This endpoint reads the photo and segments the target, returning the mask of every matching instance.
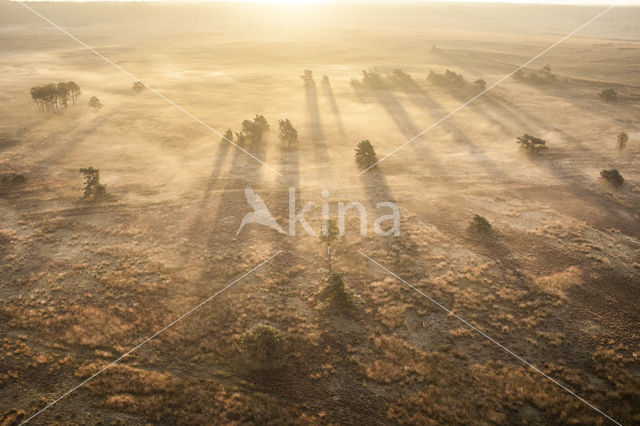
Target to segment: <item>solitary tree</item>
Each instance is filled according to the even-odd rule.
[[[324,221],[322,226],[322,230],[319,237],[319,243],[324,245],[327,249],[327,253],[329,266],[331,266],[331,245],[338,240],[339,236],[339,229],[336,223],[333,219],[329,219]]]
[[[617,187],[622,186],[624,182],[624,179],[617,169],[605,169],[600,172],[602,178],[603,178],[613,185]]]
[[[259,324],[243,333],[240,344],[242,352],[245,354],[246,361],[250,369],[265,372],[275,371],[279,370],[285,366],[289,344],[285,334],[276,328],[265,324]]]
[[[546,145],[546,141],[540,138],[535,137],[527,134],[523,135],[524,136],[517,137],[517,143],[526,151],[530,154],[537,154],[549,148]]]
[[[608,103],[609,102],[613,102],[617,100],[617,93],[615,89],[608,88],[600,92],[599,97],[604,101]]]
[[[89,99],[88,105],[96,110],[96,111],[102,108],[104,106],[103,105],[99,99],[96,97],[94,96]]]
[[[618,147],[619,151],[622,151],[626,146],[629,138],[627,133],[625,132],[621,132],[617,134],[617,139]]]
[[[366,169],[374,165],[378,161],[376,154],[372,145],[369,140],[364,140],[359,142],[355,149],[355,159],[357,164],[360,169]]]
[[[279,136],[282,142],[287,144],[288,150],[291,151],[291,147],[297,145],[298,139],[298,133],[291,123],[289,119],[282,119],[278,121],[279,127]]]
[[[132,88],[134,92],[138,93],[145,89],[145,85],[141,82],[140,81],[136,81],[135,83],[134,81]]]
[[[100,183],[100,174],[99,170],[92,167],[78,169],[80,170],[78,171],[83,174],[85,179],[84,196],[85,199],[96,199],[104,197],[106,194],[106,187]]]

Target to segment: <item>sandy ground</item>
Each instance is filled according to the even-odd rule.
[[[262,142],[241,144],[282,176],[253,159],[150,91],[132,92],[132,79],[15,4],[1,3],[0,8],[0,254],[1,404],[3,425],[25,419],[280,249],[278,257],[33,420],[34,424],[265,423],[411,424],[464,423],[496,424],[607,423],[606,418],[509,355],[364,258],[360,250],[529,361],[622,424],[640,423],[640,216],[639,121],[640,9],[617,9],[527,67],[529,73],[549,64],[558,81],[544,86],[508,80],[360,177],[352,153],[357,141],[368,138],[381,158],[474,95],[469,83],[482,78],[490,85],[599,12],[598,8],[441,5],[409,6],[306,6],[36,5],[38,10],[214,129],[240,131],[240,122],[263,113],[272,127]],[[311,200],[316,205],[305,217],[316,230],[321,226],[321,202],[328,201],[333,218],[339,202],[359,201],[368,208],[368,236],[359,236],[356,218],[347,220],[347,234],[334,248],[332,266],[361,300],[350,314],[328,313],[318,298],[329,272],[323,247],[299,228],[295,238],[252,224],[236,235],[242,216],[250,211],[243,192],[251,185],[286,228],[290,187],[296,188],[298,207]],[[240,345],[242,333],[261,322],[282,329],[290,343],[286,369],[266,374],[248,370]],[[32,86],[73,79],[83,90],[77,104],[56,115],[37,111],[28,94]],[[395,201],[402,211],[400,236],[382,238],[372,234],[376,202]],[[98,167],[110,198],[94,202],[83,201],[81,167]],[[288,117],[301,134],[297,150],[289,154],[278,138],[277,120]],[[518,149],[515,138],[526,133],[547,139],[549,150],[534,159]],[[460,89],[434,86],[426,76],[449,69],[461,74],[468,84]],[[496,230],[490,238],[478,238],[466,229],[474,214],[485,216]],[[617,189],[598,177],[607,168],[618,168],[626,181]],[[412,86],[394,85],[389,76],[398,68],[411,75]],[[362,70],[380,74],[384,85],[373,88],[362,84]],[[597,94],[608,87],[618,91],[618,102],[604,103]],[[629,133],[628,147],[618,152],[615,135]],[[86,106],[90,96],[97,96],[105,107],[95,112]],[[299,75],[313,69],[316,84],[306,87]],[[23,174],[26,181],[13,183],[12,174]]]

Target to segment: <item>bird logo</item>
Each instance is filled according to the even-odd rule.
[[[257,194],[254,191],[251,187],[245,187],[245,193],[248,204],[252,206],[254,211],[246,214],[243,218],[236,235],[240,233],[244,226],[251,223],[255,223],[263,225],[275,230],[283,234],[286,233],[271,214],[261,197]]]

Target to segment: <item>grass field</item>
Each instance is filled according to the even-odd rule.
[[[16,3],[1,2],[0,19],[0,424],[20,423],[272,255],[276,257],[30,421],[36,424],[606,424],[610,420],[467,326],[472,324],[621,424],[640,424],[640,18],[640,8],[614,9],[525,68],[527,76],[549,65],[556,80],[545,84],[510,78],[360,176],[353,150],[359,140],[370,140],[380,159],[478,93],[471,84],[481,78],[490,86],[604,9],[593,7],[478,5],[312,5],[34,4],[30,6],[135,76],[128,76]],[[322,291],[330,272],[324,247],[298,226],[295,238],[252,223],[236,234],[243,216],[250,211],[244,188],[253,187],[285,229],[289,219],[289,189],[295,187],[298,211],[307,201],[315,204],[305,217],[314,230],[321,229],[323,201],[335,218],[339,203],[360,202],[368,209],[367,235],[360,235],[356,214],[348,215],[345,234],[333,247],[331,268],[341,273],[354,305],[350,310],[329,310]],[[276,327],[287,341],[281,369],[256,370],[246,358],[246,332],[259,323]],[[41,112],[31,99],[30,87],[74,80],[83,90],[76,103],[57,113]],[[260,163],[195,120],[195,116],[221,133],[263,114],[271,128],[259,142],[237,142]],[[381,237],[372,232],[379,202],[395,202],[401,211],[400,235]],[[83,199],[82,167],[98,168],[109,197],[91,201]],[[299,132],[298,146],[290,152],[278,138],[278,120],[287,118]],[[545,139],[549,149],[538,155],[526,155],[515,141],[525,133]],[[464,85],[437,85],[427,76],[448,70],[461,74]],[[467,228],[476,213],[487,219],[494,231],[477,236]],[[360,251],[448,309],[449,314],[363,256]],[[617,169],[626,180],[619,188],[599,177],[602,169]],[[139,79],[185,110],[178,109],[147,88],[136,94],[131,85]],[[615,89],[619,99],[606,103],[597,96],[605,89]],[[615,135],[628,132],[628,145],[619,151]],[[105,107],[93,111],[86,103],[95,95]],[[301,80],[304,69],[313,70],[314,84]]]

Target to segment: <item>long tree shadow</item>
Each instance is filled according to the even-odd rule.
[[[115,113],[110,113],[93,119],[90,123],[88,127],[83,127],[72,129],[73,134],[75,134],[69,141],[63,144],[58,144],[56,138],[64,133],[69,133],[68,129],[56,133],[52,136],[47,137],[45,141],[52,141],[55,147],[50,154],[43,159],[38,161],[35,165],[47,167],[66,158],[84,142],[88,137],[94,133],[100,128],[104,126],[111,116],[115,115]]]
[[[364,72],[365,79],[371,79],[365,83],[357,80],[352,80],[351,85],[358,97],[366,103],[372,103],[381,106],[407,140],[416,136],[420,131],[413,121],[408,112],[386,84],[377,74]],[[418,158],[427,163],[427,167],[435,173],[440,175],[444,175],[444,170],[433,151],[427,145],[419,143],[416,141],[408,144],[413,151],[418,155]]]
[[[305,101],[307,120],[307,127],[311,132],[314,154],[317,162],[321,164],[327,164],[329,160],[324,132],[319,110],[319,108],[316,84],[310,71],[307,70],[303,76],[305,92]]]
[[[330,105],[338,131],[342,137],[346,140],[346,134],[343,123],[341,113],[331,86],[330,80],[327,76],[323,76],[322,80],[322,84],[323,92],[325,96],[328,100]]]
[[[571,162],[571,157],[563,156],[559,159],[557,155],[548,153],[537,159],[532,159],[536,165],[548,171],[560,184],[560,194],[548,188],[541,188],[537,190],[534,186],[527,191],[531,194],[546,202],[551,202],[558,211],[565,212],[597,228],[606,228],[612,225],[628,235],[639,237],[640,233],[635,218],[636,212],[627,206],[615,205],[616,209],[612,209],[613,201],[589,189],[596,178],[592,179],[578,173],[567,166]],[[549,123],[541,118],[530,113],[524,113],[511,102],[493,94],[484,100],[503,113],[505,118],[533,133],[539,133],[550,129]],[[553,130],[561,134],[565,140],[569,141],[583,154],[592,158],[601,155],[591,150],[576,138],[554,127]],[[566,193],[576,200],[580,200],[581,205],[577,206],[566,199]],[[561,196],[564,191],[565,197]]]
[[[486,170],[488,174],[494,178],[505,179],[508,177],[495,162],[488,157],[483,150],[454,123],[451,119],[447,119],[438,123],[445,131],[453,136],[454,140],[475,158],[476,158],[481,166]],[[407,97],[417,106],[427,111],[431,114],[435,111],[446,111],[444,107],[438,102],[425,90],[416,83],[405,90]],[[447,114],[443,113],[443,117]]]
[[[196,216],[191,227],[192,231],[201,227],[202,223],[201,223],[203,211],[208,203],[212,191],[219,179],[223,165],[227,157],[231,144],[224,140],[219,141],[219,147],[216,153],[216,158],[208,177],[206,186],[201,200],[197,209]]]

